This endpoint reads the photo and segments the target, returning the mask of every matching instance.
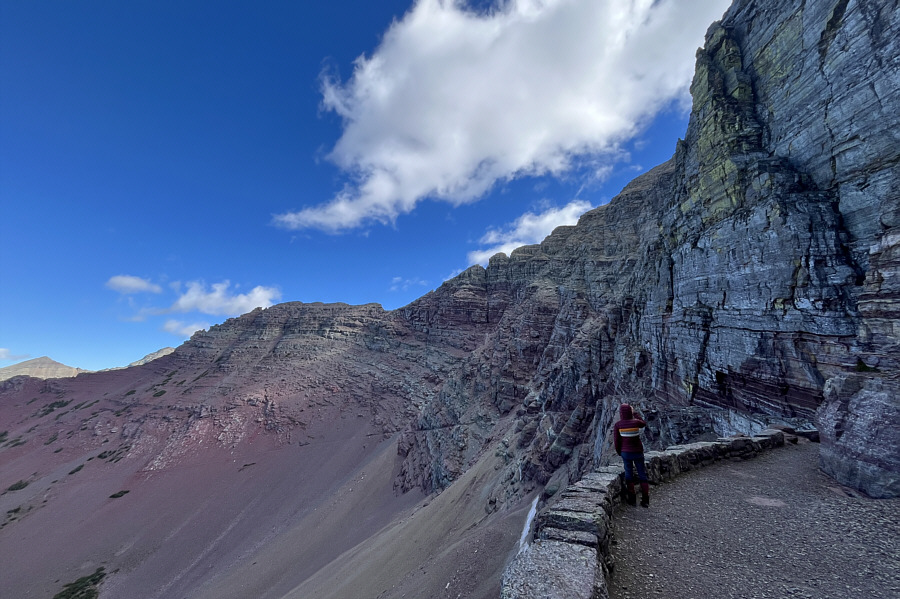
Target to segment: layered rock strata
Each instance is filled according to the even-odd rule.
[[[886,442],[838,442],[842,429],[824,436],[823,466],[842,480],[875,495],[895,492],[875,481],[900,470],[900,454],[892,414],[898,414],[898,229],[900,157],[900,99],[890,91],[900,89],[900,11],[884,2],[811,1],[799,4],[739,1],[708,32],[691,89],[694,105],[687,133],[671,161],[636,179],[607,205],[583,215],[576,227],[559,228],[541,244],[494,257],[486,269],[475,267],[433,295],[465,292],[468,298],[484,298],[485,338],[468,365],[423,412],[405,450],[414,464],[434,466],[420,483],[441,487],[493,433],[482,413],[488,406],[496,417],[514,412],[519,422],[507,440],[524,477],[544,484],[553,477],[569,479],[590,464],[601,465],[609,458],[608,432],[618,402],[627,400],[660,417],[649,432],[656,446],[682,441],[663,436],[684,433],[668,425],[691,407],[722,408],[700,416],[694,439],[715,432],[754,432],[773,422],[815,421],[830,381],[851,375],[870,380],[885,400],[870,404],[871,394],[841,396],[819,424],[834,429],[834,422],[860,418],[857,427]]]

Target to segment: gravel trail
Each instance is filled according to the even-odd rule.
[[[894,599],[900,597],[900,499],[874,500],[839,485],[818,470],[818,446],[809,442],[776,449],[744,462],[726,462],[681,475],[673,481],[652,488],[650,509],[620,505],[614,514],[614,571],[608,585],[611,599],[794,598],[832,599],[854,597]]]

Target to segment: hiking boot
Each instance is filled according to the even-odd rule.
[[[628,505],[635,506],[636,504],[636,495],[634,491],[626,491],[625,498],[625,500]]]
[[[641,507],[648,508],[649,506],[649,495],[647,494],[642,493],[642,497],[640,503]],[[634,505],[633,502],[632,505]]]

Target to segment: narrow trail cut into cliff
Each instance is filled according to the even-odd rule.
[[[874,500],[842,487],[818,471],[818,445],[807,443],[765,453],[748,462],[731,462],[689,472],[672,482],[652,488],[650,510],[620,505],[613,519],[616,543],[613,550],[616,565],[608,586],[611,599],[639,599],[662,596],[672,599],[694,599],[702,597],[741,597],[747,599],[774,597],[842,598],[852,596],[883,598],[900,596],[900,499]]]

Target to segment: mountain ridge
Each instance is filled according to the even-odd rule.
[[[76,376],[80,373],[88,371],[79,368],[71,367],[53,360],[47,356],[46,356],[23,361],[6,367],[0,368],[0,381],[8,379],[17,376],[33,376],[37,378],[55,378],[72,377]]]

